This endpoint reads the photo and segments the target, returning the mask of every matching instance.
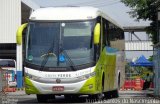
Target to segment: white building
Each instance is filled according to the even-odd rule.
[[[39,6],[31,0],[0,0],[0,58],[14,58],[15,60],[16,52],[16,32],[18,28],[21,24],[22,23],[26,22],[29,17],[30,12],[35,9],[39,8]]]

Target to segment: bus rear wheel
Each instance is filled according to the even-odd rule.
[[[104,95],[105,99],[110,99],[111,98],[111,94],[113,94],[109,91],[105,92],[104,91]]]
[[[118,98],[119,97],[119,93],[118,90],[119,89],[115,90],[111,93],[113,93],[112,97],[114,98]]]
[[[35,95],[37,96],[37,101],[40,102],[44,103],[48,101],[50,99],[55,99],[55,95],[49,94],[39,94]]]
[[[104,93],[104,95],[106,99],[114,98],[118,98],[119,96],[118,90],[114,90],[112,91],[108,91]]]

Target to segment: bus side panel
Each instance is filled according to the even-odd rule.
[[[115,75],[115,79],[116,79],[115,83],[114,83],[114,89],[116,89],[123,84],[123,81],[122,78],[124,78],[124,75],[125,73],[124,72],[126,71],[124,70],[124,61],[123,61],[124,56],[123,56],[123,52],[122,51],[117,52],[117,55],[116,55],[116,75]],[[120,78],[120,79],[119,78]],[[119,83],[120,82],[120,83]],[[120,85],[119,85],[120,84]]]
[[[105,60],[103,64],[104,64],[104,71],[105,75],[104,86],[104,91],[109,91],[114,89],[114,84],[116,80],[114,76],[115,76],[115,73],[116,69],[115,71],[116,67],[116,54],[117,50],[114,48],[109,47],[105,47],[103,51],[104,56],[102,57],[105,57]]]
[[[94,70],[95,70],[96,74],[96,76],[87,80],[88,81],[84,84],[79,93],[94,94],[102,92],[102,79],[104,73],[104,91],[109,91],[114,89],[114,83],[116,80],[114,76],[115,76],[116,62],[116,56],[115,52],[118,51],[114,48],[108,47],[105,47],[102,52],[98,61]],[[91,85],[93,85],[93,88],[91,89],[89,89],[90,84]]]
[[[114,89],[114,84],[116,81],[115,77],[116,65],[116,55],[117,49],[109,47],[104,47],[104,48],[96,65],[95,72],[96,72],[95,83],[95,93],[99,93],[102,92],[102,85],[103,73],[104,75],[104,92],[109,91]]]

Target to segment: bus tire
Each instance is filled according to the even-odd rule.
[[[111,91],[106,91],[108,92],[104,92],[104,95],[105,99],[110,99],[112,95],[111,96]]]
[[[119,97],[119,93],[118,90],[114,90],[113,92],[112,90],[112,98],[118,98]]]
[[[35,95],[37,96],[37,101],[41,103],[45,103],[46,102],[50,99],[55,99],[55,95],[49,94],[39,94]]]

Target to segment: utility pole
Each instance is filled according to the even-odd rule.
[[[156,3],[157,7],[156,5],[157,15],[157,39],[159,39],[158,42],[154,47],[154,62],[155,60],[154,65],[154,95],[156,96],[160,96],[160,82],[159,84],[160,78],[160,69],[159,71],[160,66],[159,61],[160,63],[160,52],[159,54],[160,50],[160,2],[157,1],[157,5]]]

